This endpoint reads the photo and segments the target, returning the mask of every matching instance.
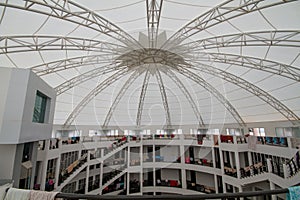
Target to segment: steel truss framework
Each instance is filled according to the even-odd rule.
[[[126,69],[127,67],[122,65],[118,63],[114,63],[107,65],[100,68],[96,68],[79,75],[74,77],[71,79],[64,82],[56,87],[55,88],[57,95],[60,95],[65,92],[76,86],[85,82],[92,79],[102,75],[122,69]]]
[[[220,63],[231,64],[248,68],[253,69],[259,70],[282,76],[296,81],[300,81],[300,69],[292,66],[277,62],[265,59],[256,58],[254,57],[222,53],[210,53],[202,52],[195,55],[195,57],[191,60],[196,61],[200,61],[215,62]]]
[[[116,63],[111,56],[111,54],[103,54],[99,55],[96,55],[84,56],[69,58],[55,61],[42,64],[31,67],[31,70],[37,74],[37,75],[42,76],[47,75],[64,70],[76,68],[89,65],[93,65],[109,63]]]
[[[156,70],[155,73],[156,78],[158,83],[161,95],[164,108],[166,117],[166,126],[169,127],[171,126],[171,119],[170,115],[169,106],[166,93],[162,78],[160,73],[159,70]]]
[[[144,102],[147,89],[150,77],[150,73],[148,69],[145,73],[145,77],[143,83],[141,93],[140,95],[138,108],[136,120],[136,126],[139,127],[140,127],[141,123],[141,119],[143,110]]]
[[[245,126],[245,124],[243,120],[237,111],[231,103],[226,99],[224,95],[222,95],[219,91],[206,81],[198,75],[192,72],[185,67],[187,66],[180,66],[180,65],[172,69],[174,69],[175,70],[186,77],[195,82],[201,86],[205,89],[210,93],[214,95],[224,106],[231,114],[240,126]]]
[[[148,33],[149,47],[151,48],[155,48],[157,45],[157,38],[159,25],[162,7],[163,0],[146,0],[147,12],[147,17]]]
[[[233,34],[225,35],[202,39],[187,43],[181,45],[170,49],[170,50],[181,54],[188,53],[192,52],[193,54],[200,50],[202,51],[208,49],[228,47],[256,46],[272,46],[295,47],[300,47],[300,31],[294,30],[276,30],[272,31],[249,32]]]
[[[175,46],[181,43],[186,39],[200,32],[216,25],[237,17],[256,11],[260,10],[274,6],[291,2],[298,0],[276,0],[272,1],[258,0],[229,0],[211,9],[193,20],[186,25],[171,36],[165,43],[161,48],[167,49],[171,47]]]
[[[24,0],[23,4],[11,2],[7,3],[0,3],[0,6],[7,7],[29,11],[48,16],[53,17],[73,23],[93,30],[97,32],[102,33],[119,41],[128,46],[128,48],[141,48],[141,46],[134,38],[114,24],[97,14],[92,11],[87,9],[80,5],[69,0],[62,0],[58,1],[52,0],[39,1],[31,0]]]
[[[300,69],[292,66],[269,60],[247,56],[222,53],[215,53],[205,52],[206,49],[217,49],[227,47],[241,47],[241,51],[244,46],[276,46],[300,48],[299,30],[282,30],[249,32],[212,37],[185,43],[183,41],[202,31],[240,16],[274,6],[292,2],[298,0],[274,0],[270,1],[260,0],[228,0],[204,13],[173,34],[163,45],[160,49],[156,49],[156,43],[162,8],[163,0],[146,0],[148,35],[150,48],[146,49],[139,44],[134,38],[114,24],[104,18],[74,2],[67,0],[25,0],[21,2],[8,1],[0,3],[2,7],[12,8],[39,14],[62,20],[105,35],[116,40],[116,44],[97,40],[58,36],[36,35],[0,36],[0,54],[5,54],[34,51],[67,50],[85,51],[99,54],[62,59],[30,67],[37,75],[42,76],[74,68],[90,65],[112,63],[107,65],[99,67],[78,75],[71,79],[66,81],[55,88],[59,95],[80,84],[104,74],[116,72],[97,85],[73,110],[66,121],[64,126],[69,126],[86,105],[97,95],[116,81],[132,71],[131,77],[125,83],[117,95],[105,119],[103,126],[108,126],[115,109],[126,91],[135,80],[146,71],[138,106],[136,125],[140,127],[145,97],[150,76],[148,69],[143,69],[141,65],[163,65],[167,67],[156,68],[154,74],[158,82],[166,117],[166,126],[171,126],[171,118],[167,96],[160,71],[168,76],[177,86],[188,100],[201,126],[205,124],[195,103],[187,89],[174,72],[177,72],[194,81],[211,93],[227,108],[234,118],[242,127],[246,124],[236,110],[220,92],[193,71],[200,71],[221,78],[253,94],[271,106],[292,122],[300,119],[296,114],[274,97],[260,88],[241,78],[227,72],[200,62],[214,62],[231,64],[267,72],[285,77],[300,82]],[[186,61],[192,64],[187,64]]]
[[[96,40],[86,39],[71,37],[56,36],[36,35],[32,36],[28,35],[21,36],[0,36],[0,50],[1,48],[0,54],[16,53],[32,51],[39,51],[62,50],[71,50],[88,51],[108,53],[118,54],[122,53],[120,51],[125,49],[125,46],[115,44],[107,42]]]
[[[300,118],[291,110],[277,99],[271,95],[260,88],[249,82],[237,76],[223,70],[207,65],[197,62],[193,62],[198,65],[196,66],[194,65],[189,67],[192,69],[210,74],[214,76],[219,77],[247,91],[256,96],[271,106],[277,111],[279,112],[289,120],[293,122],[294,121],[300,120]]]
[[[185,96],[191,106],[196,117],[198,121],[200,127],[204,127],[205,125],[200,113],[198,107],[193,99],[191,95],[187,89],[181,81],[176,75],[175,73],[170,70],[166,68],[161,71],[166,74],[177,86]]]
[[[145,71],[144,69],[140,70],[139,70],[138,69],[134,71],[122,87],[114,100],[111,106],[110,107],[109,111],[106,116],[104,121],[103,126],[104,128],[107,127],[116,108],[123,96],[128,89],[135,80]]]
[[[81,100],[79,104],[76,106],[72,112],[68,117],[64,124],[64,127],[69,127],[74,120],[77,116],[90,101],[102,91],[115,82],[130,72],[131,71],[126,68],[124,69],[119,70],[109,77],[96,86],[89,94],[85,96],[85,98]]]

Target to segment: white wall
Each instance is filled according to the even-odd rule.
[[[14,161],[16,150],[16,145],[12,145],[6,144],[8,145],[0,145],[0,159],[1,157],[0,166],[0,179],[12,179],[13,175]]]
[[[40,78],[28,69],[0,68],[0,82],[1,86],[0,93],[1,96],[0,101],[0,144],[15,144],[36,141],[51,138],[51,134],[56,96],[55,90],[49,86]],[[47,122],[42,124],[38,123],[33,123],[32,120],[36,95],[37,90],[38,90],[50,98],[50,105],[48,108],[49,117],[47,117]]]
[[[8,90],[8,85],[10,78],[11,74],[11,70],[2,70],[0,74],[0,86],[1,84],[0,91],[0,123],[0,127],[2,127],[3,118],[5,109],[6,107],[6,103],[7,99],[5,97],[7,96]]]

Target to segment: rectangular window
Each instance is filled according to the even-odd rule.
[[[37,90],[36,96],[34,108],[33,118],[32,121],[35,122],[40,123],[44,123],[45,121],[45,117],[47,102],[47,96],[38,91]]]

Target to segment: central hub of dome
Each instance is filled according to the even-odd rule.
[[[179,64],[186,64],[186,63],[182,57],[177,54],[171,52],[166,50],[150,48],[145,48],[143,49],[133,50],[122,55],[117,58],[116,61],[120,61],[123,65],[125,65],[130,68],[145,65],[153,65],[157,66],[162,65],[166,65],[172,67],[173,67]]]

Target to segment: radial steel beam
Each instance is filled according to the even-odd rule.
[[[177,86],[185,96],[191,106],[196,117],[198,121],[200,127],[204,127],[205,125],[202,118],[198,108],[196,104],[191,95],[187,89],[181,81],[176,75],[175,73],[168,69],[165,69],[161,71],[166,74]]]
[[[225,96],[221,94],[218,90],[211,85],[198,75],[189,70],[188,70],[186,66],[183,67],[179,65],[175,67],[172,67],[181,74],[195,82],[201,86],[217,98],[231,114],[240,126],[245,126],[245,124],[243,120],[237,111],[231,103],[227,100]]]
[[[151,48],[155,48],[157,44],[157,38],[159,25],[162,7],[163,0],[146,0],[147,12],[147,19],[148,33],[149,47]]]
[[[139,100],[138,110],[136,119],[136,123],[137,127],[140,127],[141,123],[141,119],[143,110],[144,102],[147,89],[150,77],[150,73],[148,69],[145,74],[145,77],[143,83],[141,92]]]
[[[195,51],[203,51],[207,49],[220,48],[229,47],[252,46],[272,46],[295,47],[300,47],[300,39],[299,41],[300,31],[298,30],[276,30],[272,31],[260,31],[240,33],[235,34],[223,35],[214,37],[206,38],[194,41],[178,46],[170,48],[171,51],[177,53],[195,53]]]
[[[271,1],[259,0],[228,0],[211,9],[197,17],[172,35],[165,43],[162,48],[167,49],[172,46],[175,46],[181,43],[186,39],[200,32],[216,25],[243,15],[274,6],[292,2],[298,0],[275,0]]]
[[[159,87],[161,95],[164,108],[166,117],[166,126],[169,127],[171,126],[171,120],[169,108],[167,97],[165,89],[161,75],[158,69],[156,69],[155,74]]]
[[[118,71],[111,76],[107,78],[96,86],[89,94],[85,96],[85,98],[81,100],[79,104],[76,106],[68,117],[64,124],[64,127],[69,127],[73,122],[78,115],[83,109],[92,99],[109,86],[124,76],[130,71],[126,68],[127,69],[122,69]]]
[[[59,60],[42,64],[37,65],[30,68],[33,72],[40,76],[48,75],[59,71],[75,68],[90,65],[95,65],[109,63],[115,63],[117,62],[112,60],[114,59],[109,57],[108,55],[91,55],[89,56],[84,56],[71,58]]]
[[[131,36],[116,25],[92,11],[72,1],[68,0],[61,0],[57,1],[53,0],[45,0],[41,1],[33,0],[25,0],[21,3],[16,1],[1,2],[0,6],[11,8],[19,9],[56,18],[70,22],[82,26],[104,34],[117,40],[125,44],[130,48],[141,48],[141,45]]]
[[[128,67],[122,65],[118,63],[113,63],[111,64],[93,69],[84,73],[74,77],[71,79],[64,82],[56,87],[55,88],[57,95],[61,95],[63,93],[80,84],[89,80],[108,73],[122,69],[126,69]]]
[[[222,53],[215,53],[201,52],[191,59],[194,61],[200,61],[215,62],[229,64],[248,68],[253,69],[259,70],[278,75],[297,81],[300,81],[300,68],[295,67],[281,63],[265,59],[261,59],[259,58],[239,55]]]
[[[197,66],[193,65],[192,65],[188,68],[207,73],[217,77],[221,78],[247,91],[261,99],[280,113],[290,121],[292,122],[295,121],[300,120],[300,118],[291,110],[280,101],[268,93],[257,86],[237,76],[223,70],[213,67],[212,66],[203,64],[204,63],[194,62],[198,64]]]
[[[0,36],[0,54],[17,53],[24,52],[33,51],[68,50],[90,51],[108,53],[121,54],[121,50],[125,50],[125,46],[120,45],[112,43],[102,41],[83,38],[67,37],[62,36],[32,35],[21,35],[16,36]]]
[[[106,128],[108,125],[115,110],[120,101],[124,95],[125,93],[132,84],[145,70],[141,69],[136,69],[131,75],[122,87],[114,100],[111,106],[110,107],[109,111],[106,116],[103,124],[103,128]]]

